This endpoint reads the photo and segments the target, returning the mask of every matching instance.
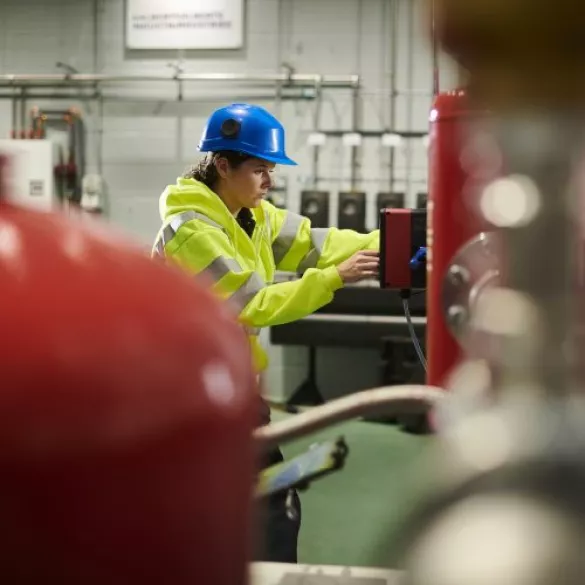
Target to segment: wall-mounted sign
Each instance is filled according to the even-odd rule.
[[[244,0],[126,0],[126,47],[132,49],[236,49],[243,47],[243,38]]]

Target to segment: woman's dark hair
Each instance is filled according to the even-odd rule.
[[[209,188],[213,188],[219,177],[215,163],[220,158],[225,158],[231,168],[237,168],[246,161],[254,157],[247,154],[235,151],[221,151],[210,153],[203,158],[198,164],[190,168],[184,173],[183,178],[190,179],[194,179],[203,183]]]

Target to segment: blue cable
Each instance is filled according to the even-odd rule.
[[[410,261],[410,266],[414,269],[419,267],[426,258],[427,252],[427,247],[420,247],[413,257]]]
[[[425,372],[427,369],[427,362],[419,340],[416,334],[409,307],[408,298],[410,294],[409,290],[404,292],[407,293],[402,296],[403,307],[409,331],[416,353]],[[409,264],[412,269],[418,268],[426,259],[427,251],[427,247],[420,247],[411,260]]]

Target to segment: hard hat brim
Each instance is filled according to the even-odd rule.
[[[266,155],[261,156],[253,155],[260,159],[277,164],[289,166],[297,166],[298,163],[286,156],[282,157],[277,156],[273,157]]]
[[[248,155],[255,158],[276,164],[288,166],[298,166],[298,163],[293,160],[287,156],[280,156],[276,155],[274,156],[267,154],[248,151],[244,148],[232,149],[224,148],[212,149],[199,147],[198,150],[201,152],[210,152],[227,151],[240,152]]]

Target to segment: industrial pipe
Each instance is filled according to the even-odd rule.
[[[313,120],[313,127],[315,132],[320,132],[322,104],[322,93],[321,80],[315,87],[315,90],[317,101],[316,100]],[[320,151],[318,146],[313,146],[312,169],[312,184],[314,189],[318,189],[319,177],[319,169]]]
[[[26,119],[27,113],[26,115],[27,93],[26,88],[22,87],[21,89],[20,104],[20,138],[26,138],[26,126],[27,122]]]
[[[335,400],[296,415],[284,421],[264,426],[255,431],[254,436],[255,441],[263,448],[269,448],[310,434],[324,428],[349,419],[374,414],[398,415],[427,413],[446,396],[446,392],[441,388],[421,385],[406,385],[402,386],[387,386],[360,392]]]
[[[391,0],[391,13],[390,20],[392,24],[390,38],[390,50],[391,58],[389,86],[389,115],[390,117],[389,124],[391,128],[395,128],[397,120],[397,109],[396,105],[397,95],[397,76],[399,56],[398,53],[399,23],[400,19],[398,0]],[[394,193],[396,158],[395,151],[392,147],[389,151],[389,192]]]
[[[360,134],[364,138],[370,138],[381,137],[385,134],[392,133],[406,139],[421,138],[428,136],[428,130],[414,131],[409,130],[405,131],[389,129],[379,130],[361,130],[358,128],[352,131]],[[347,130],[339,130],[320,130],[321,133],[331,137],[341,137],[351,131]]]
[[[415,1],[407,2],[407,58],[407,87],[412,89],[414,82],[414,74],[415,62],[414,58],[415,50]],[[409,198],[412,185],[413,151],[413,145],[409,141],[406,145],[405,159],[406,179],[405,191]],[[414,123],[414,108],[413,99],[406,99],[406,118],[408,131],[412,130]]]
[[[359,133],[359,128],[361,124],[360,105],[359,87],[355,86],[352,90],[352,110],[351,133]],[[355,190],[358,182],[357,172],[358,162],[358,146],[351,146],[350,180],[351,190]]]
[[[19,117],[18,119],[19,102],[15,95],[8,96],[12,99],[12,104],[11,127],[11,138],[18,138],[18,123]]]
[[[73,93],[29,93],[26,100],[50,100],[73,101],[85,102],[90,101],[96,101],[102,99],[106,102],[156,103],[165,102],[174,102],[178,100],[167,96],[161,97],[133,97],[130,95],[119,96],[115,95],[106,95],[96,92],[96,93],[80,95]],[[217,95],[207,95],[198,98],[183,98],[180,102],[187,103],[198,103],[202,101],[216,101],[221,99],[225,99],[225,94],[221,96]],[[315,95],[296,95],[291,94],[279,96],[282,101],[312,101],[316,99]],[[247,95],[241,97],[241,99],[262,101],[263,100],[271,100],[275,97],[274,93],[256,93]],[[12,94],[0,93],[0,100],[12,100],[19,101],[21,98]]]
[[[324,182],[338,184],[342,184],[347,181],[345,178],[337,176],[329,176],[323,175],[319,177],[319,181]],[[376,177],[360,178],[360,184],[371,184],[382,185],[386,182],[386,178]],[[413,179],[411,182],[412,185],[422,185],[426,186],[429,182],[425,179]],[[395,174],[395,180],[399,182],[406,182],[406,175],[400,174]]]
[[[0,95],[0,99],[19,99],[21,111],[21,117],[25,115],[27,99],[57,99],[68,98],[80,101],[102,100],[106,97],[100,94],[99,87],[102,83],[170,82],[177,83],[181,86],[183,82],[236,82],[262,84],[276,84],[280,87],[313,87],[318,93],[324,88],[352,88],[356,94],[360,86],[360,79],[359,75],[333,76],[324,76],[316,74],[259,74],[253,75],[230,73],[178,73],[172,76],[166,75],[115,75],[73,73],[75,74],[0,74],[0,88],[20,89],[20,98],[16,97],[11,93]],[[93,90],[91,94],[84,95],[68,91],[66,95],[34,94],[29,90],[70,90],[75,87],[79,88],[84,87]],[[315,96],[299,96],[299,99],[313,99]],[[24,128],[26,122],[23,118],[20,125]],[[16,114],[15,107],[12,115]]]
[[[292,74],[285,73],[275,74],[256,74],[252,75],[232,73],[179,73],[175,75],[122,75],[88,74],[77,73],[79,74],[6,74],[0,75],[0,87],[5,86],[13,87],[22,86],[33,87],[37,84],[43,86],[52,85],[59,86],[104,83],[129,82],[227,82],[276,83],[300,86],[318,86],[329,88],[355,88],[360,87],[360,77],[356,75],[344,75]]]

